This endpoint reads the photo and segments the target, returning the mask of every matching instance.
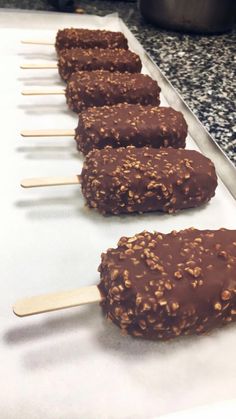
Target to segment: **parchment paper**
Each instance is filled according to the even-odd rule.
[[[74,128],[77,123],[76,115],[68,111],[63,96],[35,97],[21,97],[21,88],[63,86],[56,70],[19,70],[19,64],[25,61],[38,62],[57,59],[52,46],[20,45],[20,39],[32,38],[53,40],[58,27],[72,26],[120,30],[120,20],[115,16],[102,18],[52,13],[7,13],[0,11],[1,56],[0,77],[1,142],[0,165],[1,199],[0,240],[1,261],[0,266],[0,415],[1,419],[121,419],[147,419],[184,409],[234,398],[236,390],[236,366],[235,362],[236,330],[234,325],[205,337],[179,339],[169,343],[148,342],[121,336],[118,329],[105,321],[99,307],[95,305],[22,319],[16,318],[12,312],[12,305],[17,299],[33,295],[69,289],[97,283],[99,279],[97,271],[102,251],[115,246],[120,236],[132,235],[145,229],[166,232],[194,226],[201,228],[235,228],[235,202],[227,190],[220,182],[214,199],[206,206],[199,209],[185,211],[173,216],[158,214],[151,214],[116,217],[104,217],[91,210],[85,209],[80,187],[73,186],[28,190],[21,189],[19,185],[21,178],[52,175],[72,175],[80,172],[83,158],[77,153],[73,139],[22,139],[19,134],[21,129]],[[188,148],[197,148],[193,139],[188,138]],[[162,104],[166,104],[163,91]]]

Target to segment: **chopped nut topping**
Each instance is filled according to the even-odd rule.
[[[142,297],[141,296],[137,296],[136,299],[136,305],[137,305],[141,304],[142,300]]]
[[[155,290],[155,294],[157,298],[160,298],[165,294],[161,291],[157,290],[156,292]]]
[[[159,300],[159,305],[164,306],[167,304],[167,301],[162,299],[163,300]]]
[[[147,316],[148,322],[152,324],[156,322],[156,318],[149,315]]]
[[[174,274],[174,275],[177,279],[181,279],[183,277],[180,271],[176,271]]]
[[[119,288],[118,287],[114,287],[111,289],[111,293],[115,295],[118,295],[119,293]]]
[[[140,328],[143,330],[145,330],[147,326],[145,320],[140,320],[139,323]]]
[[[204,328],[204,326],[203,325],[199,325],[196,329],[196,330],[198,333],[203,332]]]
[[[119,272],[117,269],[114,269],[111,274],[111,277],[113,281],[117,279]]]
[[[200,267],[195,267],[193,270],[193,274],[195,278],[199,277],[200,276],[202,271]]]
[[[220,302],[218,302],[214,304],[214,306],[215,310],[220,311],[222,310],[222,306]]]
[[[171,290],[173,287],[171,283],[170,282],[166,282],[165,285],[164,285],[167,290]]]
[[[219,256],[225,259],[227,259],[227,255],[228,256],[226,252],[224,251],[220,251],[218,254]]]
[[[132,284],[130,280],[126,279],[124,282],[126,288],[130,288]]]
[[[231,297],[231,292],[228,290],[224,290],[221,294],[221,299],[224,301],[226,301],[230,299]]]
[[[175,311],[179,308],[179,303],[175,302],[174,301],[171,305],[172,310]]]

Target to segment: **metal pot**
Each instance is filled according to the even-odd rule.
[[[217,33],[226,31],[232,28],[234,21],[235,23],[236,5],[236,0],[139,0],[139,6],[141,13],[145,18],[161,27],[169,29],[189,32],[206,33]]]

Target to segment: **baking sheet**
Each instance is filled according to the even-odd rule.
[[[235,351],[236,340],[235,325],[205,337],[180,339],[168,343],[148,342],[120,336],[119,329],[105,321],[97,305],[84,307],[23,319],[15,318],[10,308],[15,300],[26,296],[75,288],[96,283],[99,278],[97,271],[102,251],[115,246],[120,236],[132,235],[143,230],[168,232],[173,229],[186,228],[193,225],[199,228],[236,228],[235,216],[236,204],[231,193],[220,180],[215,198],[207,205],[198,209],[181,212],[175,215],[151,214],[114,217],[105,217],[85,208],[80,188],[74,186],[27,190],[20,189],[21,178],[52,175],[69,175],[81,172],[82,158],[76,151],[73,139],[22,139],[18,132],[23,129],[75,128],[78,117],[68,111],[63,97],[21,97],[20,92],[23,88],[63,86],[55,70],[20,70],[19,65],[24,61],[38,62],[55,59],[53,48],[49,46],[20,45],[19,40],[25,38],[53,39],[57,27],[72,26],[124,30],[129,39],[130,47],[141,54],[144,64],[144,73],[153,72],[153,68],[142,49],[117,16],[99,17],[49,13],[16,13],[0,11],[1,39],[6,41],[0,45],[2,63],[0,67],[1,115],[2,132],[0,162],[0,179],[2,192],[0,226],[1,255],[0,272],[1,283],[0,304],[0,354],[0,393],[1,419],[22,418],[48,419],[83,418],[89,419],[152,418],[183,409],[235,398],[236,378]],[[217,165],[223,177],[231,170],[222,154],[224,164]],[[162,90],[162,104],[170,103],[174,98]],[[187,141],[187,148],[199,149],[190,135]],[[175,106],[178,110],[184,105],[177,97]]]

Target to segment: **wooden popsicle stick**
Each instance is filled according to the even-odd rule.
[[[25,96],[43,95],[65,95],[65,89],[59,89],[57,90],[52,89],[48,90],[24,90],[20,93]]]
[[[54,43],[53,42],[49,42],[44,40],[21,40],[22,45],[23,44],[27,44],[42,45],[54,45]]]
[[[25,130],[21,131],[20,135],[23,137],[65,137],[70,136],[74,137],[75,135],[75,130],[57,129],[59,130],[53,129],[55,130]]]
[[[25,179],[21,181],[21,186],[24,188],[45,187],[48,186],[54,186],[69,185],[80,184],[80,176],[78,175],[73,175],[75,176],[67,177],[51,177],[35,178],[31,178]]]
[[[93,285],[94,286],[83,287],[79,289],[56,293],[36,296],[31,297],[20,300],[16,302],[13,306],[13,311],[16,316],[23,317],[43,313],[69,308],[75,307],[81,305],[100,302],[101,300],[101,295],[97,286]]]
[[[24,63],[26,64],[21,64],[20,67],[22,69],[57,69],[57,63],[40,63],[36,64],[32,63]]]

